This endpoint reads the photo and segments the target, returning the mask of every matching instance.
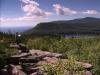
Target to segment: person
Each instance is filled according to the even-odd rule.
[[[21,33],[20,35],[17,31],[15,35],[15,40],[17,41],[14,41],[18,44],[21,43]]]

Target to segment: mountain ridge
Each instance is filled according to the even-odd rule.
[[[65,20],[67,21],[63,20],[65,21],[61,20],[63,21],[58,21],[46,22],[37,24],[35,27],[30,30],[26,31],[27,34],[38,34],[36,35],[40,34],[38,35],[52,34],[52,35],[59,34],[77,34],[75,33],[80,34],[85,34],[83,33],[88,34],[86,33],[90,34],[88,33],[92,34],[93,32],[93,34],[98,33],[99,35],[100,31],[100,18],[88,17],[84,18],[80,18],[72,20]]]

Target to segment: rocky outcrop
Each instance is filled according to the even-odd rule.
[[[46,52],[48,51],[34,50],[30,50],[30,52],[28,53],[23,53],[16,55],[12,56],[10,59],[11,61],[10,62],[11,64],[15,64],[14,67],[15,67],[17,68],[15,69],[17,70],[16,73],[18,71],[18,73],[22,72],[26,73],[21,75],[23,75],[27,74],[28,75],[43,75],[43,73],[42,68],[43,70],[42,66],[45,64],[54,64],[58,62],[60,58],[62,61],[66,61],[64,60],[68,61],[68,59],[63,59],[62,56],[63,58],[63,54],[56,53]],[[88,63],[80,62],[76,61],[76,63],[82,65],[83,68],[87,70],[86,71],[85,75],[92,75],[91,71],[92,67],[92,65]],[[16,66],[16,65],[14,62],[16,60],[17,64],[18,66],[19,64],[20,68],[17,67]],[[16,59],[14,60],[13,60],[11,59]],[[16,75],[18,74],[14,74]],[[19,73],[18,75],[20,75]]]
[[[32,55],[29,53],[22,53],[20,54],[14,55],[7,59],[7,63],[10,64],[19,64],[20,61],[19,60],[24,57],[24,58]]]
[[[41,57],[54,57],[59,58],[63,56],[63,54],[56,53],[52,53],[47,51],[35,50],[30,50],[30,52],[33,56],[34,55]]]
[[[28,53],[29,51],[26,46],[25,44],[19,43],[20,44],[14,43],[12,43],[8,46],[11,48],[16,48],[21,51],[21,53],[25,52]]]

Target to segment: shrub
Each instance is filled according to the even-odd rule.
[[[43,66],[44,75],[68,75],[72,74],[79,75],[84,75],[85,71],[83,67],[82,69],[82,66],[78,64],[74,63],[76,62],[74,58],[72,57],[67,60],[63,60],[59,59],[59,61],[57,63],[53,64],[47,64]]]

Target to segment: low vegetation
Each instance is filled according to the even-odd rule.
[[[85,75],[85,71],[84,67],[83,69],[81,65],[74,63],[77,61],[72,57],[70,57],[67,61],[66,59],[64,60],[59,59],[59,61],[54,64],[46,64],[43,66],[44,74],[45,75],[68,75],[72,74],[79,75]]]
[[[94,66],[93,67],[92,71],[95,75],[99,75],[100,73],[100,39],[99,35],[98,37],[87,38],[89,37],[81,38],[66,38],[60,37],[62,38],[54,37],[47,36],[43,37],[34,37],[30,36],[32,37],[26,37],[21,41],[25,41],[23,42],[26,43],[27,47],[31,49],[37,49],[47,51],[61,53],[65,54],[65,56],[71,61],[69,62],[71,66],[69,66],[69,64],[66,64],[66,69],[71,69],[74,68],[76,69],[81,66],[77,65],[73,67],[74,61],[74,60],[76,61],[80,61],[90,63]],[[0,33],[0,68],[4,66],[5,64],[6,66],[6,58],[14,54],[16,54],[17,50],[16,49],[12,49],[8,46],[10,42],[14,42],[14,37],[13,35],[9,35],[3,34]],[[44,67],[47,72],[46,75],[50,75],[51,71],[55,72],[56,74],[57,75],[61,75],[62,73],[62,71],[59,67],[62,65],[59,63],[63,63],[64,62],[59,62],[57,66],[57,63],[55,66],[57,67],[55,67],[51,65],[46,65],[46,67]],[[84,69],[83,71],[79,71],[80,73],[84,73]],[[65,70],[65,69],[63,70],[64,72]],[[71,59],[69,58],[72,57]],[[55,68],[52,68],[53,67]]]
[[[88,38],[89,37],[81,38],[63,38],[63,37],[59,39],[59,38],[52,37],[54,38],[48,37],[44,37],[40,38],[42,37],[36,38],[30,38],[27,42],[27,46],[32,49],[38,49],[52,52],[56,52],[65,54],[66,57],[67,55],[68,59],[71,55],[73,57],[78,61],[80,61],[90,63],[93,65],[93,69],[92,72],[97,75],[99,75],[100,73],[100,37],[98,37],[100,36],[96,37]]]
[[[7,63],[7,58],[8,58],[12,55],[16,54],[17,53],[17,49],[15,49],[9,48],[9,44],[10,44],[12,40],[13,43],[14,39],[14,36],[9,34],[1,33],[0,34],[0,69],[2,69]]]

